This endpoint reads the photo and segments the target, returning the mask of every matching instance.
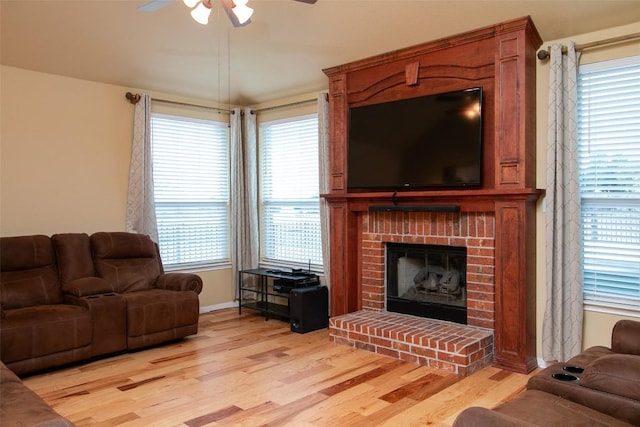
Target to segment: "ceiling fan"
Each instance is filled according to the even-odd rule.
[[[218,0],[222,6],[234,27],[241,27],[249,24],[253,9],[246,5],[249,0]],[[194,20],[203,25],[207,25],[209,16],[215,0],[183,0],[184,4],[191,9],[191,14]],[[153,12],[173,2],[175,0],[152,0],[138,7],[138,10],[145,12]],[[315,4],[318,0],[293,0],[308,4]]]

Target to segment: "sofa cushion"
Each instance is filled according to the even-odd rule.
[[[56,304],[62,302],[62,295],[55,264],[55,258],[50,238],[46,236],[35,235],[33,236],[9,237],[0,238],[0,302],[4,310],[46,304]]]
[[[61,283],[64,284],[80,278],[90,277],[95,276],[89,236],[84,233],[66,233],[64,234],[55,234],[51,237],[57,260],[58,270],[60,277]]]
[[[109,282],[101,278],[95,277],[85,277],[74,280],[63,285],[63,291],[69,295],[77,297],[83,297],[115,292],[114,291],[113,285]]]
[[[469,408],[460,413],[453,424],[454,427],[472,427],[543,426],[582,427],[586,426],[595,427],[629,427],[631,424],[551,394],[535,390],[529,390],[491,410],[483,408]]]
[[[94,251],[94,255],[99,258],[116,259],[139,258],[157,258],[157,250],[154,242],[147,235],[123,232],[98,232],[91,235],[91,243]]]
[[[94,263],[97,275],[112,283],[115,292],[122,293],[139,291],[153,288],[157,278],[163,271],[156,245],[148,236],[139,234],[119,232],[106,233],[101,232],[91,235],[91,243],[94,254]]]
[[[50,239],[49,237],[42,235],[34,235],[30,236],[10,237],[4,237],[0,239],[0,271],[25,270],[52,265],[55,261]]]
[[[62,302],[61,290],[58,282],[57,273],[53,266],[46,266],[44,267],[21,271],[4,271],[0,273],[1,293],[2,297],[1,302],[4,309],[21,308],[25,307],[49,304],[56,304]]]
[[[154,289],[142,292],[132,292],[125,294],[127,310],[127,328],[128,336],[133,337],[151,334],[185,326],[197,324],[199,313],[198,295],[194,292],[186,291],[175,291]]]
[[[640,356],[625,354],[613,354],[599,358],[586,367],[581,379],[581,386],[604,392],[613,394],[635,400],[640,402]]]
[[[92,340],[92,322],[89,310],[78,306],[62,304],[35,306],[11,310],[7,310],[3,319],[0,337],[0,359],[7,364],[14,362],[67,351],[90,345]]]
[[[597,348],[587,352],[591,358],[597,354],[603,354],[600,358],[594,359],[587,365],[578,365],[586,370],[582,373],[567,372],[564,367],[577,365],[573,363],[555,363],[533,375],[527,383],[527,389],[544,391],[585,406],[631,424],[640,426],[640,401],[627,398],[615,393],[604,392],[595,388],[585,387],[584,378],[588,371],[588,367],[596,361],[604,357],[610,357],[611,353],[606,354],[603,348]],[[577,381],[565,381],[554,378],[554,374],[570,374],[576,377]],[[593,386],[605,380],[605,376],[600,376],[592,381]],[[576,360],[572,357],[571,361]],[[611,390],[615,389],[614,385]]]
[[[584,368],[594,361],[603,356],[613,354],[612,349],[602,346],[593,346],[583,351],[577,355],[571,358],[563,364],[566,365],[580,367]]]
[[[612,332],[612,341],[611,348],[615,353],[619,353],[640,355],[640,322],[628,319],[623,319],[616,322]]]

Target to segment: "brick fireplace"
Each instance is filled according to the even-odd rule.
[[[332,318],[330,324],[330,336],[333,341],[429,366],[445,369],[463,375],[467,375],[491,363],[493,359],[493,332],[495,321],[495,218],[493,212],[410,212],[401,211],[379,212],[362,212],[360,218],[362,231],[360,244],[361,258],[361,311]],[[386,243],[404,243],[463,247],[467,248],[466,284],[467,306],[467,326],[385,311],[385,247]]]
[[[362,215],[363,229],[361,246],[362,250],[361,274],[362,280],[361,300],[363,309],[382,311],[385,307],[385,243],[404,243],[467,247],[466,287],[467,297],[467,325],[494,329],[495,275],[495,220],[492,212],[458,212],[454,213],[434,212],[367,212]]]

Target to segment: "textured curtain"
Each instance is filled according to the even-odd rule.
[[[230,120],[231,136],[230,152],[231,170],[230,192],[231,196],[231,249],[233,280],[236,298],[239,297],[237,285],[238,275],[241,270],[257,268],[259,260],[259,247],[257,193],[257,140],[256,115],[248,108],[243,111],[239,108],[235,108],[232,112]],[[248,275],[247,280],[253,280],[254,276]]]
[[[158,233],[154,198],[150,127],[151,115],[151,97],[147,94],[142,94],[139,101],[134,105],[134,129],[129,174],[129,179],[127,200],[126,231],[149,235],[154,242],[158,243]]]
[[[583,305],[581,243],[581,221],[578,173],[577,126],[577,71],[578,57],[573,43],[569,43],[566,55],[562,55],[562,45],[551,45],[549,91],[549,112],[547,158],[547,186],[545,199],[546,225],[546,272],[547,294],[546,307],[543,322],[543,357],[546,362],[566,360],[581,351],[582,343]]]
[[[319,187],[320,194],[325,194],[329,192],[330,188],[329,178],[330,174],[329,165],[329,116],[328,97],[326,93],[319,93],[317,101],[318,105],[319,153]],[[325,278],[325,284],[330,288],[330,228],[329,207],[326,200],[320,197],[320,219],[322,248],[323,266]]]

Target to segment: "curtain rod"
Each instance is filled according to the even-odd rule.
[[[257,109],[251,109],[252,113],[268,111],[283,108],[291,107],[295,106],[308,104],[317,101],[317,97],[312,99],[308,99],[280,105],[268,107]]]
[[[640,32],[631,34],[615,37],[598,41],[582,44],[575,44],[575,50],[578,51],[585,50],[602,46],[640,39]],[[550,53],[549,48],[538,51],[537,56],[539,60],[545,60],[549,58]],[[563,54],[567,52],[567,48],[563,45],[562,50]]]
[[[152,101],[176,105],[202,108],[207,109],[229,113],[233,111],[224,108],[204,106],[200,105],[182,102],[163,99],[156,98],[152,98]],[[140,94],[134,94],[128,91],[125,95],[126,99],[132,104],[137,104],[141,98]]]
[[[252,109],[251,112],[253,113],[257,112],[261,112],[307,104],[318,101],[316,97],[311,99],[308,99],[285,104],[262,108],[260,109]],[[152,98],[153,101],[186,106],[205,108],[224,112],[233,113],[233,111],[231,110],[215,107],[210,107],[187,103],[156,98]],[[140,99],[140,94],[135,94],[128,91],[125,95],[126,98],[130,103],[135,105]]]

